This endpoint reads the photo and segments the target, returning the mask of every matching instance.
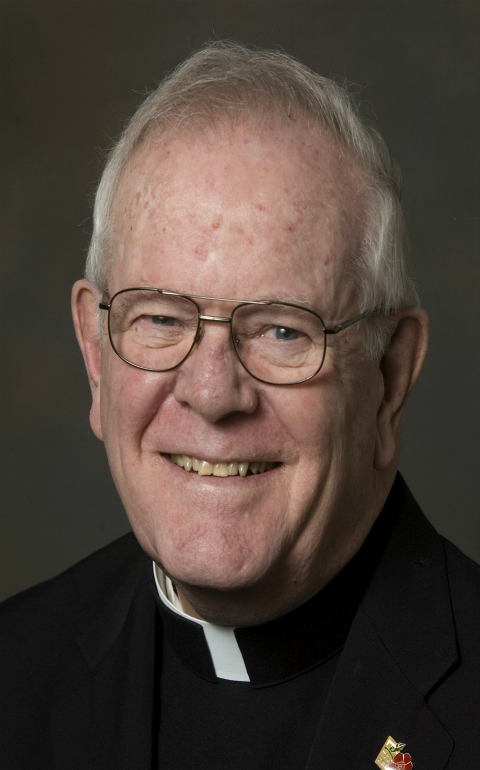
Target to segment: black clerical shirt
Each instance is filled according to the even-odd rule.
[[[330,584],[304,604],[282,617],[259,626],[235,629],[235,635],[251,682],[228,681],[217,677],[202,627],[170,610],[160,599],[153,578],[151,582],[164,630],[164,637],[158,691],[160,718],[158,728],[158,766],[163,770],[253,770],[269,768],[292,770],[305,768],[341,653],[358,606],[372,576],[390,527],[385,518],[381,516],[358,553]]]

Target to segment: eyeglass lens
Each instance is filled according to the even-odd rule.
[[[287,384],[301,381],[312,376],[320,369],[325,354],[325,337],[320,319],[307,310],[279,303],[268,305],[241,305],[232,312],[232,339],[237,356],[250,374],[263,381],[275,384]],[[195,342],[199,323],[197,306],[194,302],[183,297],[164,295],[154,291],[130,290],[114,296],[110,312],[110,336],[115,351],[128,362],[142,368],[155,371],[165,371],[176,367],[187,357]]]

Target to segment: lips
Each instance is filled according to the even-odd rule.
[[[275,462],[253,461],[244,460],[212,463],[202,459],[184,454],[170,454],[168,456],[172,462],[183,469],[188,472],[193,472],[203,476],[213,475],[219,477],[237,476],[245,477],[247,474],[254,475],[260,474],[271,470],[279,464]]]

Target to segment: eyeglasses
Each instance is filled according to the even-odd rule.
[[[202,339],[204,322],[229,323],[232,346],[243,368],[258,381],[273,385],[293,385],[312,379],[321,369],[325,356],[327,335],[333,335],[365,318],[368,312],[328,328],[314,311],[290,303],[278,301],[243,301],[182,294],[158,288],[131,288],[118,291],[109,302],[100,302],[100,309],[108,311],[108,328],[110,341],[114,351],[125,362],[139,369],[156,372],[167,372],[181,365]],[[195,300],[209,300],[238,303],[229,317],[204,315]]]

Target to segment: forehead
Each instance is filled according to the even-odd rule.
[[[179,138],[159,137],[139,149],[121,180],[114,204],[114,270],[112,276],[116,290],[145,282],[190,293],[246,298],[258,296],[303,295],[309,298],[306,285],[312,277],[331,286],[338,284],[345,262],[359,247],[362,212],[362,176],[355,164],[328,136],[304,124],[293,122],[283,123],[273,120],[261,128],[247,124],[237,126],[228,132]],[[189,266],[184,281],[181,272]]]

